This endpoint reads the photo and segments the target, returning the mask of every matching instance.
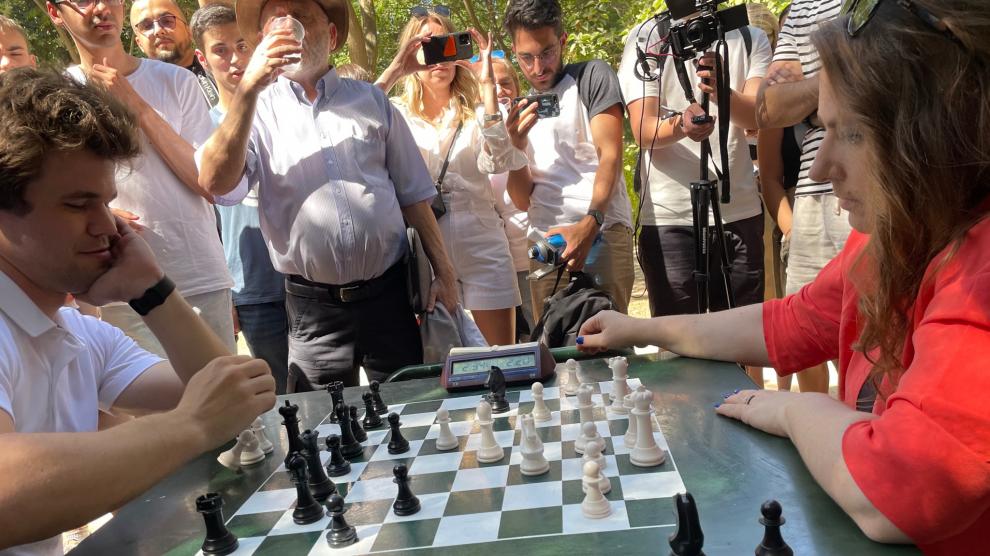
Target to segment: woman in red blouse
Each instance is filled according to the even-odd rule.
[[[715,411],[769,433],[791,439],[815,479],[872,540],[896,543],[914,542],[929,554],[990,554],[990,288],[990,70],[990,5],[984,0],[847,0],[842,18],[822,26],[814,38],[824,68],[820,76],[819,115],[827,131],[811,172],[812,179],[831,182],[854,230],[843,251],[808,287],[787,298],[713,314],[664,317],[645,322],[612,312],[601,313],[583,324],[578,347],[593,353],[609,347],[655,344],[683,355],[774,367],[783,375],[832,359],[839,359],[839,401],[824,394],[746,390],[728,397]]]

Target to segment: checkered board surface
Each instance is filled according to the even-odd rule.
[[[357,529],[359,541],[349,547],[331,548],[325,539],[330,517],[309,525],[295,525],[291,515],[297,495],[287,472],[282,465],[228,520],[228,526],[241,541],[236,554],[329,554],[340,556],[497,542],[545,536],[550,543],[555,536],[644,528],[673,527],[672,496],[686,490],[662,433],[654,432],[657,442],[667,453],[666,462],[654,468],[633,467],[622,437],[628,427],[628,416],[606,411],[601,396],[610,392],[612,382],[594,384],[595,419],[606,444],[606,476],[611,480],[611,515],[603,519],[588,519],[582,516],[582,460],[572,447],[581,430],[575,396],[562,397],[557,387],[544,388],[544,401],[552,413],[552,421],[535,423],[543,442],[550,472],[530,478],[521,474],[521,431],[519,415],[529,413],[534,407],[530,390],[506,393],[512,410],[494,416],[494,434],[506,453],[501,461],[490,464],[478,463],[476,453],[481,441],[475,414],[480,395],[393,405],[388,410],[400,414],[402,435],[411,443],[409,452],[390,456],[386,448],[389,438],[388,425],[368,432],[363,456],[351,461],[351,473],[333,479],[346,502],[348,523]],[[390,510],[396,493],[392,469],[399,461],[408,465],[411,488],[421,501],[421,510],[412,516],[398,517]],[[442,407],[450,412],[452,432],[461,440],[458,450],[439,451],[434,443],[439,431],[435,413]],[[324,436],[339,433],[339,426],[325,421],[317,427],[322,448]],[[628,385],[635,390],[640,380],[631,378]],[[325,464],[330,456],[325,450],[321,454]]]

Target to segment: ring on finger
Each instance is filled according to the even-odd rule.
[[[756,397],[756,394],[753,394],[749,396],[750,397],[746,400],[745,404],[748,405],[750,404],[752,400]]]

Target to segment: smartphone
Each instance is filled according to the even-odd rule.
[[[711,116],[706,114],[707,115],[696,115],[691,118],[691,122],[696,125],[701,125],[712,122],[715,119]]]
[[[530,104],[537,104],[536,111],[538,118],[548,118],[560,116],[559,98],[557,94],[553,93],[532,95],[526,97],[518,97],[512,100],[514,106],[524,99]]]
[[[425,64],[430,65],[446,62],[470,59],[473,55],[473,40],[469,32],[459,32],[454,34],[433,36],[428,42],[424,42],[422,47]]]

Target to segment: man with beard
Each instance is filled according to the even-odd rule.
[[[358,368],[363,365],[370,379],[381,379],[404,366],[422,362],[422,343],[410,303],[405,276],[406,223],[418,231],[437,277],[432,286],[428,311],[438,298],[450,310],[456,306],[455,276],[430,204],[437,191],[403,117],[378,88],[365,82],[339,78],[327,59],[347,41],[348,0],[238,0],[235,13],[241,36],[253,45],[260,40],[220,126],[201,149],[200,184],[207,190],[235,202],[245,198],[251,186],[257,186],[261,229],[276,270],[286,274],[286,304],[289,321],[289,391],[307,391],[339,379],[349,386],[358,385]],[[261,36],[274,18],[290,16],[304,25],[304,44],[297,43],[290,30],[279,28]],[[300,65],[290,71],[282,69],[298,60]]]
[[[535,107],[521,103],[509,113],[507,123],[514,145],[529,155],[530,165],[508,173],[507,190],[517,208],[528,211],[530,228],[544,236],[559,234],[567,244],[562,254],[568,269],[590,273],[598,288],[610,294],[617,310],[626,313],[634,279],[631,208],[622,173],[622,151],[624,107],[617,76],[608,64],[601,60],[564,64],[567,37],[558,0],[511,0],[507,7],[502,26],[512,41],[512,47],[520,69],[532,88],[532,93],[555,94],[559,99],[559,117],[536,120]],[[542,314],[544,299],[555,289],[555,273],[531,283],[534,317],[537,321]],[[592,257],[592,248],[600,238],[601,243]]]
[[[140,59],[125,53],[120,37],[123,14],[123,0],[55,0],[47,3],[48,14],[55,25],[63,28],[72,37],[80,56],[80,64],[69,68],[66,72],[79,82],[91,81],[105,88],[135,114],[144,141],[140,154],[128,168],[122,168],[117,175],[117,197],[109,204],[134,224],[143,228],[142,235],[154,252],[159,264],[174,281],[180,292],[231,350],[235,351],[232,319],[231,288],[233,284],[218,235],[211,195],[199,187],[197,170],[193,157],[194,149],[207,139],[213,127],[195,76],[180,67],[150,59]],[[103,319],[123,330],[146,350],[164,356],[164,349],[136,312],[122,302],[103,307]]]
[[[134,31],[135,40],[141,50],[147,57],[186,68],[196,74],[205,97],[211,108],[219,103],[219,93],[213,78],[203,67],[195,55],[189,28],[180,8],[173,0],[138,0],[133,3],[130,14],[130,21]]]

